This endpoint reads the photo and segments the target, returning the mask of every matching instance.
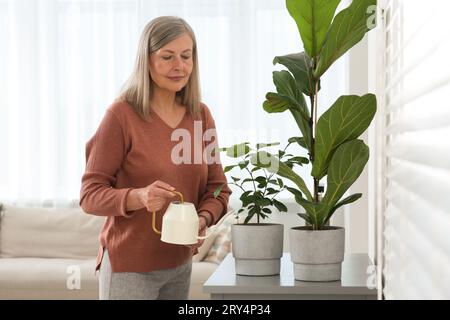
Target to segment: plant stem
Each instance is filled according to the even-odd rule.
[[[314,165],[315,157],[315,139],[316,135],[315,133],[316,129],[317,115],[317,104],[318,86],[318,82],[317,80],[315,87],[315,91],[314,95],[310,97],[311,101],[311,122],[310,120],[311,135],[312,139],[311,144],[310,161],[312,165]],[[318,203],[318,189],[319,183],[318,179],[314,178],[313,177],[314,185],[313,189],[314,201]]]
[[[263,170],[263,172],[265,176],[267,182],[263,192],[263,197],[265,197],[267,191],[268,185],[268,180],[270,180],[270,178],[268,178],[265,170]]]
[[[242,186],[235,183],[230,183],[230,185],[234,185],[240,188],[245,192],[245,190]]]
[[[315,79],[314,88],[314,93],[311,97],[311,135],[312,139],[311,144],[311,164],[314,165],[315,157],[315,145],[316,133],[317,123],[318,95],[319,85],[320,79]],[[313,195],[314,202],[318,203],[319,200],[318,195],[319,180],[314,177],[314,186]],[[313,59],[313,64],[312,69],[315,70],[317,63],[317,59],[315,56]]]
[[[273,201],[276,196],[281,192],[285,190],[284,186],[283,188],[278,191],[278,192],[274,194],[271,200]]]
[[[249,169],[247,168],[245,168],[250,175],[250,176],[252,180],[253,186],[256,194],[257,190],[256,186],[255,184],[253,175]],[[257,215],[257,222],[259,225],[259,214],[255,214]]]
[[[318,194],[319,180],[315,178],[314,179],[314,200],[317,204],[319,201]]]
[[[315,142],[314,125],[314,118],[313,120],[315,101],[315,95],[312,95],[311,97],[310,95],[311,114],[310,123],[310,127],[311,133],[310,131],[311,141],[311,149],[309,155],[311,164],[313,164],[315,159],[315,151],[314,153],[315,146]]]
[[[245,168],[248,172],[249,173],[252,180],[252,181],[254,188],[255,192],[257,191],[256,184],[255,186],[254,178],[251,172],[248,168]]]
[[[313,127],[314,137],[314,143],[315,145],[315,141],[317,126],[317,121],[318,121],[317,117],[317,113],[318,105],[317,107],[318,100],[319,80],[317,80],[315,84],[315,96],[314,103],[315,101],[314,112],[315,112],[314,119],[313,123],[314,123]],[[314,199],[317,204],[319,201],[318,193],[319,189],[319,180],[316,178],[314,178]]]

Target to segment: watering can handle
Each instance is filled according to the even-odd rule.
[[[152,211],[152,228],[155,233],[160,234],[161,234],[161,231],[158,230],[156,226],[156,212],[154,211]],[[184,201],[183,195],[180,192],[176,191],[169,191],[172,193],[179,196],[180,198],[181,203],[185,202]]]
[[[198,236],[197,239],[200,240],[204,240],[211,236],[213,234],[218,230],[218,226],[219,226],[224,222],[227,217],[235,212],[233,209],[230,209],[215,225],[207,229],[207,232],[205,236]]]

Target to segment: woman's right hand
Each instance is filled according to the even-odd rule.
[[[164,182],[157,180],[151,184],[146,187],[138,189],[137,193],[139,201],[149,212],[158,211],[162,209],[166,202],[177,195],[171,192],[176,189],[168,184]]]

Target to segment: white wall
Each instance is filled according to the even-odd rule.
[[[361,193],[364,195],[358,200],[350,205],[344,206],[344,210],[346,230],[346,240],[349,244],[349,251],[355,253],[369,253],[369,186],[369,165],[367,165],[355,183],[349,188],[348,195],[355,193]],[[348,57],[348,76],[347,80],[348,94],[355,95],[363,95],[368,93],[368,42],[366,37],[360,43],[350,50]],[[369,135],[369,131],[367,131],[359,138],[364,140],[368,145]],[[373,251],[370,249],[371,256],[373,259]]]

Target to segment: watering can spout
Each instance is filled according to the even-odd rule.
[[[176,191],[170,191],[179,196],[182,202],[176,201],[170,203],[163,217],[162,228],[160,232],[156,226],[156,214],[153,210],[152,224],[152,228],[155,233],[161,235],[161,241],[173,244],[187,245],[196,244],[199,240],[203,240],[215,233],[218,228],[225,220],[228,216],[234,213],[234,210],[230,210],[213,226],[208,229],[206,236],[198,236],[199,226],[199,219],[198,214],[193,203],[185,202],[184,203],[182,194]]]

